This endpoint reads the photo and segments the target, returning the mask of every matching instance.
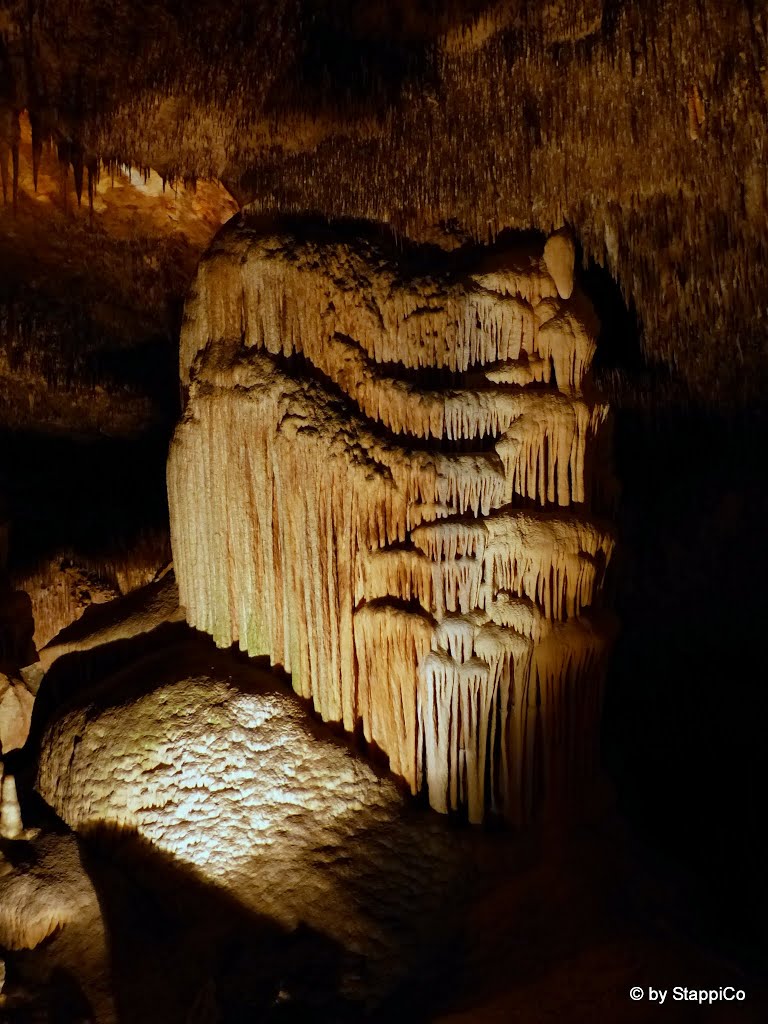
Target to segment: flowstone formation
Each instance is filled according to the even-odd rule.
[[[528,818],[543,798],[554,800],[594,770],[603,668],[611,632],[611,618],[599,609],[599,595],[614,542],[610,528],[591,515],[612,500],[605,448],[607,408],[589,386],[597,323],[589,302],[574,284],[574,245],[565,231],[541,243],[450,252],[395,242],[366,228],[273,222],[235,225],[223,232],[201,265],[187,308],[181,342],[181,376],[189,397],[171,447],[168,476],[173,551],[182,604],[190,624],[253,655],[265,655],[291,673],[294,689],[312,702],[323,719],[357,730],[388,755],[391,769],[440,811],[466,807],[470,820],[479,822],[489,808],[517,822]]]
[[[115,974],[125,1020],[160,1022],[273,1020],[267,1010],[278,997],[307,1008],[296,1020],[364,1020],[363,1006],[376,1007],[414,973],[445,969],[443,955],[433,958],[429,948],[441,950],[444,935],[456,936],[456,913],[464,903],[467,845],[441,820],[410,807],[398,787],[319,723],[274,674],[220,652],[181,624],[147,656],[132,657],[126,667],[52,707],[36,744],[36,790],[80,838],[102,839],[110,859],[139,878],[139,892],[122,911],[123,931],[115,923],[126,878],[99,890],[106,919],[112,927]],[[221,1011],[197,1016],[189,1010],[197,989],[212,977]],[[130,634],[145,627],[125,598],[123,618],[116,608],[112,631]],[[344,1019],[311,1009],[311,1003],[347,999],[358,1011]],[[0,864],[0,905],[10,889],[9,908],[23,907],[27,882],[2,884]],[[95,656],[106,631],[100,626],[91,636],[82,635],[77,649]],[[163,925],[147,928],[145,889],[157,894],[151,905]],[[253,999],[250,1014],[226,1012],[228,998],[235,1002]],[[169,933],[169,923],[192,910],[192,935],[185,925]],[[41,685],[41,701],[57,670],[69,680],[64,657]],[[126,932],[139,936],[131,957],[119,949]],[[158,593],[145,595],[146,614],[159,616]],[[129,649],[140,650],[138,631]],[[0,911],[0,943],[5,919]],[[450,890],[461,894],[446,902]],[[201,901],[208,912],[194,911]]]

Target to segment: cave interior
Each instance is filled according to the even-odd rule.
[[[701,1020],[764,1022],[768,1011],[766,667],[768,472],[768,2],[764,0],[230,0],[4,0],[0,19],[0,1021],[235,1023],[239,1021],[488,1021]]]

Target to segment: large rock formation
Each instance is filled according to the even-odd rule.
[[[273,975],[275,999],[282,971],[295,973],[304,1000],[317,984],[316,998],[344,998],[358,1004],[380,1002],[438,950],[460,899],[445,905],[445,894],[457,884],[464,842],[437,817],[413,810],[393,780],[382,776],[342,739],[331,734],[274,675],[215,651],[207,639],[191,637],[180,623],[183,638],[55,710],[40,738],[36,789],[64,821],[84,837],[106,834],[111,851],[139,842],[157,871],[170,875],[169,887],[161,897],[171,905],[193,883],[206,886],[218,909],[202,930],[214,948],[220,917],[230,904],[251,915],[248,934],[264,932],[260,920],[277,934],[259,954],[265,961],[247,965],[251,988],[261,970]],[[188,1020],[181,1002],[166,1017],[154,1007],[148,1017],[136,1011],[125,1019]],[[332,954],[333,971],[318,980],[312,957]],[[288,966],[300,941],[307,941],[306,959]],[[195,967],[197,984],[214,965],[205,961]],[[299,997],[291,982],[283,981],[292,1000]],[[121,853],[120,862],[135,863],[136,857]],[[280,937],[294,936],[285,950]]]
[[[396,247],[384,237],[304,224],[226,230],[203,263],[187,307],[181,343],[181,374],[190,398],[171,447],[168,472],[173,548],[182,604],[192,625],[283,667],[325,720],[361,728],[415,793],[424,785],[436,810],[467,806],[471,820],[480,821],[489,805],[517,821],[528,816],[542,787],[552,796],[592,766],[608,625],[591,612],[613,544],[610,530],[589,517],[592,501],[606,496],[603,442],[606,409],[588,387],[597,323],[588,301],[573,286],[573,245],[561,236],[552,245],[447,254],[436,248]]]
[[[662,977],[675,969],[694,987],[710,988],[713,969],[720,983],[746,987],[744,975],[731,964],[701,953],[669,923],[680,891],[666,891],[628,861],[624,831],[611,822],[573,832],[558,827],[528,830],[521,836],[461,828],[406,801],[390,778],[381,778],[274,677],[234,654],[217,652],[207,638],[193,636],[184,623],[168,624],[176,639],[143,659],[139,642],[148,620],[134,617],[133,595],[120,601],[128,615],[79,638],[81,656],[98,658],[98,641],[138,634],[119,659],[125,670],[54,708],[39,742],[38,790],[79,833],[77,837],[29,833],[0,847],[0,943],[8,957],[7,1009],[23,1008],[28,1017],[55,1002],[54,975],[69,977],[100,1024],[117,1019],[145,1024],[187,1024],[191,1021],[459,1021],[624,1019],[629,989],[641,978]],[[763,1022],[764,994],[750,976],[744,1022]],[[70,664],[67,692],[76,690],[86,663]],[[66,671],[66,654],[52,667],[41,689],[41,700],[55,672]],[[734,1020],[730,1003],[711,1015],[719,1024]],[[95,607],[74,626],[79,631],[107,609]],[[160,592],[153,588],[150,607],[160,619]],[[646,938],[648,917],[666,924]]]

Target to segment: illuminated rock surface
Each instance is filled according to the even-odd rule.
[[[766,1022],[768,1003],[750,965],[765,963],[768,849],[763,833],[768,695],[759,667],[768,606],[767,481],[768,316],[767,4],[706,0],[313,0],[189,0],[3,0],[0,13],[0,565],[9,557],[0,595],[0,669],[12,681],[34,660],[33,633],[47,646],[34,672],[47,668],[31,729],[95,679],[134,664],[167,631],[185,630],[158,609],[135,610],[136,639],[104,604],[67,627],[104,585],[104,597],[143,585],[168,559],[165,457],[179,413],[178,344],[183,305],[203,250],[233,212],[358,217],[391,226],[398,237],[460,248],[491,243],[509,230],[551,232],[568,223],[576,242],[577,280],[591,296],[604,326],[593,371],[611,402],[622,496],[611,573],[623,632],[611,659],[601,748],[628,826],[650,844],[638,858],[668,880],[655,894],[630,856],[624,887],[611,886],[622,843],[613,832],[587,833],[581,852],[559,834],[519,872],[520,840],[483,829],[465,830],[503,855],[497,872],[482,858],[467,872],[487,885],[460,932],[437,929],[449,948],[434,976],[416,966],[407,997],[380,1008],[379,1024],[413,1020],[585,1024],[659,1019],[659,1007],[626,1001],[634,984],[745,985],[746,1005],[664,1007],[678,1021]],[[85,870],[102,906],[120,1021],[148,1024],[364,1019],[359,1004],[322,1014],[311,997],[334,988],[337,957],[332,942],[239,918],[240,902],[140,836],[90,834],[74,839],[83,857],[4,840],[0,910],[64,906],[53,890],[41,902],[9,889],[45,860],[56,887]],[[464,420],[487,433],[516,410],[483,401],[474,374],[367,363],[352,346],[334,397],[376,423],[390,446],[445,456],[468,455]],[[448,610],[446,592],[424,567],[481,558],[483,531],[436,532],[430,522],[409,531],[413,549],[389,545],[364,563],[359,587],[399,599],[398,630],[417,606],[442,594],[446,608],[429,665],[437,682],[459,657],[467,680],[475,671],[477,631],[488,655],[488,624]],[[93,1020],[85,1004],[95,926],[51,969],[70,923],[29,951],[0,949],[0,1017],[12,1024]],[[535,635],[561,612],[573,621],[584,596],[527,558],[518,575],[523,594],[496,610],[492,625]],[[516,542],[553,547],[551,563],[571,580],[587,530],[575,539],[555,527],[574,507],[549,505],[552,529],[543,530],[538,493],[498,518]],[[16,781],[25,823],[38,824],[29,782],[33,751],[8,753],[4,767]],[[546,361],[485,373],[496,390],[541,385]],[[568,248],[549,248],[550,299],[563,303],[572,278]],[[373,615],[360,610],[361,639],[401,649]],[[324,355],[338,371],[339,347],[328,342],[298,376],[320,382]],[[391,717],[374,713],[363,691],[371,728],[392,742]],[[578,514],[601,533],[602,500]],[[72,563],[70,599],[58,592],[63,558]],[[159,559],[138,557],[146,533],[156,536]],[[422,1015],[412,1009],[414,990],[438,1003]],[[423,393],[443,389],[459,396],[441,408]],[[463,878],[442,893],[447,906],[466,892]],[[474,585],[456,575],[456,604]],[[16,830],[10,787],[4,817]],[[452,748],[435,743],[432,766]],[[552,440],[555,407],[541,429]],[[295,383],[298,358],[282,369]],[[488,777],[482,800],[497,796]],[[211,490],[222,474],[211,462]]]
[[[444,894],[458,879],[461,837],[449,833],[439,818],[408,809],[405,795],[311,717],[299,699],[272,676],[188,640],[140,662],[57,712],[40,745],[37,785],[40,794],[68,824],[83,835],[104,830],[116,842],[132,833],[179,872],[201,879],[287,935],[303,929],[334,954],[334,976],[325,980],[337,997],[374,1004],[395,990],[449,923],[457,906],[444,906]]]
[[[182,604],[191,625],[283,667],[325,720],[361,728],[415,793],[424,785],[436,810],[464,807],[479,822],[489,807],[519,821],[531,815],[540,789],[553,799],[592,770],[609,621],[592,611],[614,543],[609,528],[590,517],[593,501],[611,489],[604,439],[606,410],[589,385],[596,321],[585,296],[572,292],[574,244],[563,235],[550,241],[543,255],[533,247],[451,256],[434,249],[396,253],[384,240],[298,225],[224,232],[202,265],[187,306],[181,344],[181,373],[190,398],[170,451],[168,478],[173,548]]]
[[[5,753],[22,747],[28,734],[34,698],[32,694],[22,681],[6,675],[0,671],[0,752]]]
[[[7,839],[18,839],[24,832],[23,820],[21,814],[15,777],[5,771],[3,766],[2,784],[0,791],[0,837]]]

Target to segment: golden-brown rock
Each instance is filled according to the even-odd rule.
[[[40,741],[37,790],[63,820],[84,837],[94,831],[134,836],[159,856],[201,879],[242,908],[287,934],[308,929],[338,950],[338,975],[325,980],[348,998],[374,1005],[393,990],[424,954],[423,943],[436,940],[453,910],[444,906],[444,894],[456,880],[462,839],[427,811],[414,812],[393,780],[382,775],[314,719],[299,699],[274,676],[214,650],[210,642],[188,636],[183,642],[171,644],[55,710]]]
[[[9,951],[31,951],[40,949],[42,955],[35,958],[35,969],[29,981],[35,988],[31,1001],[36,999],[52,976],[63,971],[77,979],[83,991],[96,1024],[111,1024],[116,1018],[111,988],[107,939],[99,901],[93,885],[82,865],[76,839],[62,832],[36,832],[3,844],[0,850],[0,946]],[[9,999],[13,989],[9,985]]]
[[[551,795],[593,761],[607,623],[589,615],[613,547],[612,534],[589,518],[594,481],[608,474],[608,466],[592,466],[591,450],[604,429],[606,409],[588,387],[596,321],[583,295],[561,300],[541,249],[526,247],[452,256],[410,248],[398,256],[382,235],[358,236],[306,224],[230,229],[203,262],[187,307],[181,347],[181,379],[189,388],[189,402],[171,448],[168,476],[174,555],[182,604],[192,625],[284,667],[325,720],[361,728],[415,793],[424,785],[435,809],[466,807],[475,822],[491,807],[517,820],[529,816],[544,774]]]
[[[0,672],[0,752],[7,753],[23,746],[29,732],[34,696],[23,682]]]
[[[574,281],[575,246],[571,233],[566,229],[561,229],[547,239],[544,249],[544,261],[556,285],[559,296],[563,299],[569,299],[573,291]]]

